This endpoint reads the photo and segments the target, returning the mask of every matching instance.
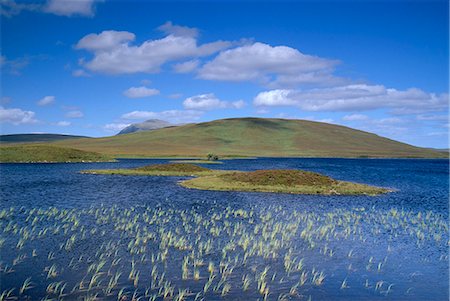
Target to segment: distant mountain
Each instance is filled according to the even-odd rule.
[[[73,139],[86,138],[90,138],[86,136],[67,135],[59,134],[10,134],[8,135],[0,135],[0,143],[21,143],[44,142],[51,142],[61,140]]]
[[[132,135],[118,135],[110,137],[75,140],[66,140],[56,144],[105,154],[125,156],[138,156],[165,157],[169,156],[190,157],[204,157],[209,153],[213,153],[219,156],[291,157],[404,157],[414,158],[435,157],[448,158],[448,153],[417,147],[379,136],[375,134],[333,124],[301,120],[274,119],[268,118],[232,118],[194,124],[190,124],[139,132]]]
[[[117,135],[127,134],[136,132],[147,131],[163,128],[172,126],[176,126],[166,121],[155,119],[151,119],[140,123],[138,123],[132,124],[121,130]]]

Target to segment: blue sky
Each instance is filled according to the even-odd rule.
[[[176,123],[200,122],[222,118],[247,116],[306,119],[339,124],[371,132],[418,146],[448,148],[448,53],[448,1],[285,1],[211,1],[207,2],[79,0],[18,1],[1,0],[1,98],[0,117],[2,134],[37,132],[77,134],[97,137],[113,135],[128,124],[154,118]]]

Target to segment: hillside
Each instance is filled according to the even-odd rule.
[[[0,162],[5,163],[27,163],[42,162],[46,163],[55,162],[97,162],[112,161],[111,157],[97,153],[79,150],[70,148],[47,145],[32,144],[30,145],[20,144],[22,145],[6,146],[0,146]]]
[[[128,126],[120,131],[117,135],[127,134],[136,132],[147,131],[163,128],[171,126],[175,126],[174,125],[168,122],[161,120],[155,119],[151,119],[140,123],[135,123]]]
[[[61,140],[71,139],[90,138],[85,136],[66,135],[60,134],[11,134],[7,135],[0,135],[0,143],[24,143],[45,142],[49,142]]]
[[[214,153],[220,156],[296,157],[445,157],[444,153],[416,147],[378,136],[374,134],[332,124],[302,120],[269,119],[257,118],[234,118],[167,128],[150,131],[102,138],[70,140],[55,142],[60,145],[108,154],[123,156],[158,156],[203,157],[208,153]]]

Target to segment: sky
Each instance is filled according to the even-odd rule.
[[[448,148],[449,112],[449,10],[448,1],[198,1],[43,0],[39,1],[1,0],[1,81],[0,130],[2,134],[29,133],[61,133],[97,137],[114,135],[129,124],[151,119],[159,119],[178,124],[236,117],[303,119],[331,123],[355,128],[421,147]]]

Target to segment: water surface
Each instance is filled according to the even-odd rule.
[[[314,196],[264,193],[202,191],[186,189],[176,184],[184,177],[165,177],[86,175],[78,173],[82,169],[125,168],[167,162],[167,160],[121,160],[115,163],[63,164],[1,164],[0,169],[1,291],[13,289],[11,295],[37,300],[44,298],[87,299],[96,297],[109,300],[141,298],[148,300],[178,299],[195,300],[250,299],[287,300],[448,300],[448,202],[449,166],[447,160],[351,159],[283,159],[265,158],[254,160],[227,160],[221,165],[203,165],[209,168],[236,170],[280,169],[298,168],[322,173],[338,179],[392,188],[395,192],[378,196]],[[29,276],[33,285],[20,294],[19,290]]]

